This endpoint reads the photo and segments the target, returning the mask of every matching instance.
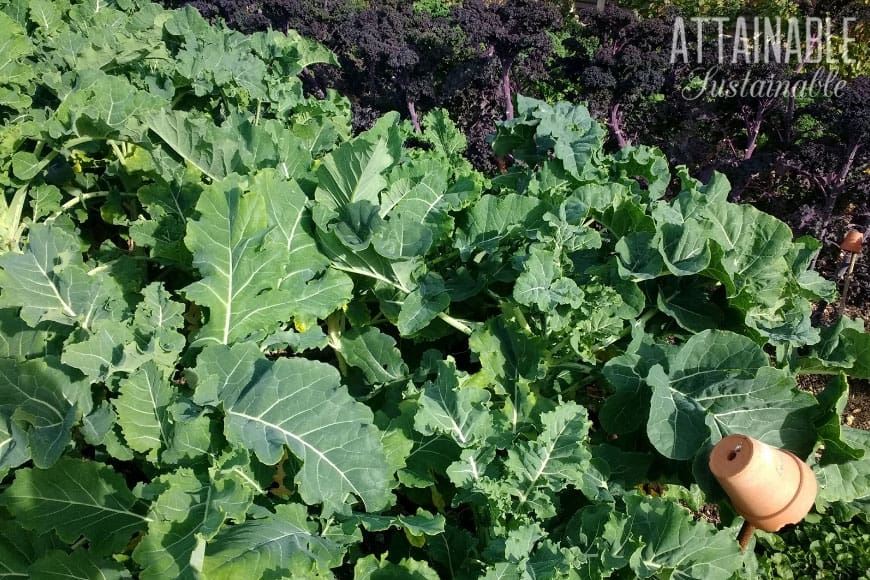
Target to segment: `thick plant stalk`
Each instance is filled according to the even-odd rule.
[[[420,126],[419,117],[416,108],[414,100],[410,99],[407,99],[406,103],[409,113],[415,132],[422,133],[421,124]]]
[[[505,67],[502,79],[502,88],[505,101],[505,114],[506,120],[512,120],[515,115],[512,99],[511,83],[510,78],[510,67]]]

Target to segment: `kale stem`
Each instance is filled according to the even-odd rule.
[[[342,376],[346,376],[348,372],[347,364],[341,352],[341,342],[340,338],[344,320],[344,312],[338,311],[333,313],[327,318],[328,338],[329,345],[335,352],[340,372]]]
[[[80,145],[94,141],[91,137],[80,137],[78,138],[72,139],[64,143],[64,148],[73,148]],[[55,151],[55,156],[57,153]]]
[[[91,199],[108,196],[111,192],[109,191],[97,191],[80,194],[73,199],[68,201],[61,206],[61,210],[67,210],[77,205],[78,204]],[[61,214],[58,211],[53,217]]]
[[[124,154],[118,146],[118,143],[110,139],[108,142],[114,153],[116,157],[122,166],[126,167],[126,162]]]
[[[441,312],[436,316],[452,327],[467,335],[471,335],[473,331],[472,328],[461,321],[443,312]]]

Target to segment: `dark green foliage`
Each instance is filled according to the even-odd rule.
[[[765,578],[791,580],[803,578],[850,580],[863,580],[867,578],[870,567],[870,527],[864,519],[857,518],[850,522],[839,523],[826,519],[812,522],[806,521],[781,533],[777,536],[765,534],[756,545],[756,552],[759,557],[759,576]]]

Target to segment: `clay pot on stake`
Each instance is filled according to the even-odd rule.
[[[729,497],[736,511],[746,520],[738,537],[741,549],[745,550],[756,528],[771,532],[779,531],[783,526],[800,522],[814,505],[818,484],[810,467],[791,452],[773,447],[747,436],[735,434],[723,438],[712,450],[709,461],[711,471]]]
[[[839,305],[839,312],[842,317],[845,307],[850,285],[856,262],[862,251],[862,246],[864,235],[860,232],[856,230],[851,230],[846,235],[840,247],[845,252],[844,263],[848,261],[848,265],[846,270],[844,286]]]

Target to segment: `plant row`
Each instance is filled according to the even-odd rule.
[[[609,151],[634,142],[659,147],[674,166],[684,164],[706,180],[715,170],[726,174],[733,185],[729,200],[750,202],[824,244],[817,266],[833,276],[839,259],[838,245],[847,228],[870,228],[870,178],[866,172],[870,161],[870,86],[867,48],[870,44],[867,2],[798,3],[782,0],[726,2],[607,2],[604,12],[552,0],[431,0],[414,2],[337,0],[255,0],[247,1],[200,0],[169,5],[192,4],[209,18],[222,18],[238,30],[295,30],[335,51],[340,67],[313,67],[304,74],[306,92],[321,95],[330,87],[351,98],[355,130],[365,129],[387,111],[399,111],[419,128],[419,118],[435,108],[446,108],[470,142],[465,156],[486,172],[512,160],[494,158],[487,140],[499,121],[512,117],[516,92],[551,101],[587,102],[593,116],[607,126]],[[793,43],[787,18],[799,17],[799,44],[784,62],[747,62],[734,55],[736,16],[782,18],[781,44]],[[869,297],[870,277],[866,261],[859,261],[856,274],[857,303]],[[688,62],[674,52],[678,17],[683,17]],[[804,16],[831,20],[831,35],[806,30]],[[699,31],[690,16],[729,17],[724,36],[712,20]],[[777,83],[813,85],[808,89],[776,90]],[[844,54],[844,37],[854,39]],[[846,88],[833,90],[842,79]],[[701,63],[695,56],[701,46]]]

